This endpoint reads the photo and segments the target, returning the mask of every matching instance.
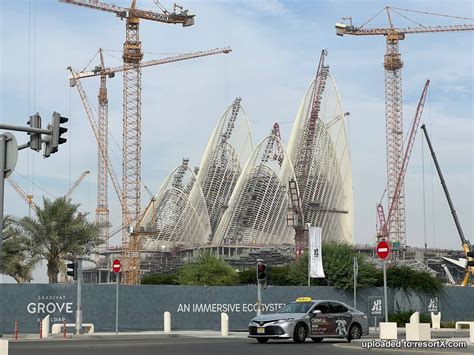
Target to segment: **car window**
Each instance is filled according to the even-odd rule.
[[[328,304],[324,302],[325,303],[320,303],[314,307],[313,311],[316,310],[320,310],[322,314],[326,314],[330,313],[329,305]]]
[[[299,303],[297,302],[294,302],[290,303],[284,307],[277,311],[277,313],[304,313],[308,312],[311,307],[312,307],[314,303],[310,302],[303,302]]]
[[[329,302],[331,313],[344,313],[348,311],[348,309],[343,305],[339,303],[333,302]]]

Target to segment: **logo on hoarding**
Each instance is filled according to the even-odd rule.
[[[62,295],[61,296],[53,295],[55,296],[48,295],[50,296],[37,296],[37,299],[33,302],[28,303],[26,308],[28,313],[37,315],[37,321],[43,318],[50,314],[50,322],[60,322],[64,321],[67,314],[73,314],[73,302],[66,302],[66,296]]]
[[[438,296],[429,296],[427,299],[427,312],[439,312],[439,300]]]
[[[369,301],[369,315],[373,317],[382,316],[383,312],[383,298],[381,297],[368,297]]]

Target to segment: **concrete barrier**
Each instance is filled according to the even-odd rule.
[[[431,312],[431,316],[432,326],[433,329],[439,329],[441,328],[440,323],[441,325],[441,312],[439,312],[436,314],[433,312]]]
[[[422,341],[431,340],[431,329],[429,323],[419,323],[419,312],[415,312],[410,318],[410,323],[405,323],[406,331],[406,340],[411,341]]]
[[[221,313],[221,336],[228,336],[229,334],[229,316],[225,313]]]
[[[42,320],[42,327],[41,331],[42,331],[41,337],[44,339],[48,338],[49,336],[50,320],[50,316],[49,314],[44,318]]]
[[[171,313],[167,311],[165,312],[164,313],[164,332],[166,333],[170,333],[171,331]]]
[[[395,322],[380,322],[379,325],[379,339],[384,340],[394,340],[398,339],[397,328],[397,323]]]
[[[473,344],[474,344],[474,326],[470,326],[470,343]]]
[[[90,323],[83,323],[82,325],[85,332],[85,333],[90,334],[94,334],[95,330],[94,324]],[[51,335],[60,334],[61,330],[64,325],[63,323],[57,323],[52,325]],[[75,328],[75,323],[66,323],[65,326]]]
[[[461,325],[469,325],[471,329],[474,327],[474,322],[472,321],[457,321],[455,324],[455,328],[456,330],[461,329]]]
[[[6,340],[0,339],[0,355],[8,355],[8,340]]]
[[[418,324],[420,323],[419,319],[420,313],[418,312],[414,312],[410,318],[410,324]]]

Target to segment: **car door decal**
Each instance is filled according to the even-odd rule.
[[[345,336],[347,336],[347,321],[341,317],[340,319],[335,319],[336,329],[335,328],[336,335]]]

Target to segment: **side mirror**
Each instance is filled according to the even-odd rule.
[[[314,309],[313,314],[322,314],[321,310],[315,310]]]

